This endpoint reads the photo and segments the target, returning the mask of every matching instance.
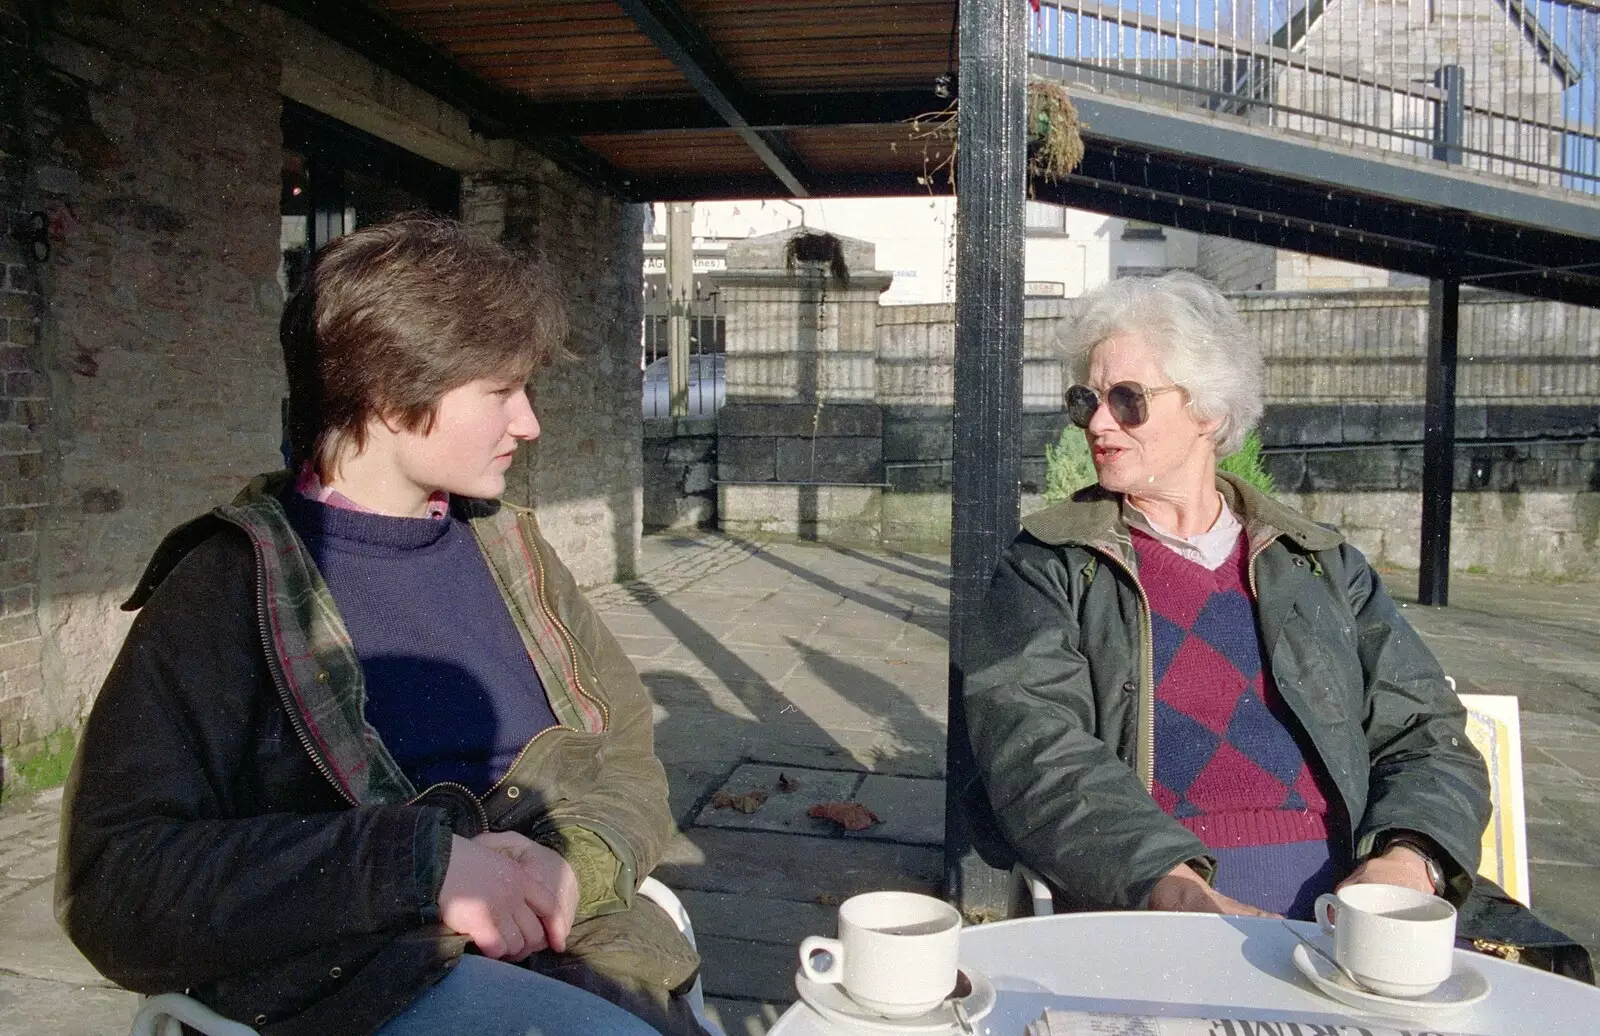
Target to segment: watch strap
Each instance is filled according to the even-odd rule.
[[[1405,848],[1415,853],[1423,860],[1428,877],[1434,888],[1434,894],[1443,896],[1447,890],[1447,885],[1442,867],[1435,855],[1436,849],[1422,837],[1400,832],[1387,836],[1381,843],[1380,851],[1386,851],[1397,846]]]

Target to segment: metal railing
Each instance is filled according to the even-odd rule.
[[[695,293],[689,312],[689,376],[688,395],[689,417],[713,417],[725,401],[724,349],[725,319],[721,294],[708,283],[696,278]],[[669,310],[663,277],[647,275],[643,289],[644,311],[641,333],[641,365],[643,373],[642,416],[646,418],[666,418],[670,413],[666,373]]]
[[[1257,124],[1441,160],[1530,182],[1600,194],[1600,2],[1591,0],[1045,0],[1029,32],[1033,71],[1106,92],[1236,115]]]

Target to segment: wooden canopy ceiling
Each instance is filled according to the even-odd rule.
[[[485,134],[521,138],[618,195],[637,200],[905,193],[949,189],[945,177],[929,175],[949,154],[950,142],[913,126],[911,120],[939,112],[951,102],[935,93],[940,76],[954,77],[956,1],[947,0],[280,0],[280,6],[379,64],[466,111]]]

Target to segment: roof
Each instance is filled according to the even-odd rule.
[[[910,120],[938,112],[951,102],[935,94],[936,79],[954,75],[956,0],[372,0],[281,0],[277,6],[470,114],[484,133],[523,139],[622,196],[655,199],[915,192],[949,147],[919,137]]]

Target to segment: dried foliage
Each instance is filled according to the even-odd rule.
[[[853,801],[820,802],[807,810],[810,817],[833,822],[849,832],[863,831],[882,821],[872,811],[860,803]]]
[[[713,796],[711,802],[714,808],[721,809],[725,808],[734,809],[746,814],[754,813],[765,804],[769,793],[764,789],[756,789],[742,793],[732,793],[725,790],[719,790]]]
[[[1069,174],[1081,163],[1084,151],[1077,112],[1064,86],[1049,79],[1030,79],[1027,88],[1027,118],[1029,193],[1034,179],[1057,181]],[[944,108],[910,119],[912,141],[922,146],[924,168],[918,182],[932,191],[941,177],[952,191],[955,185],[958,114],[957,102],[953,101]]]
[[[1060,83],[1043,79],[1031,79],[1028,84],[1028,133],[1030,148],[1028,169],[1030,181],[1039,178],[1054,182],[1071,173],[1082,162],[1084,151],[1077,112],[1066,90]]]

